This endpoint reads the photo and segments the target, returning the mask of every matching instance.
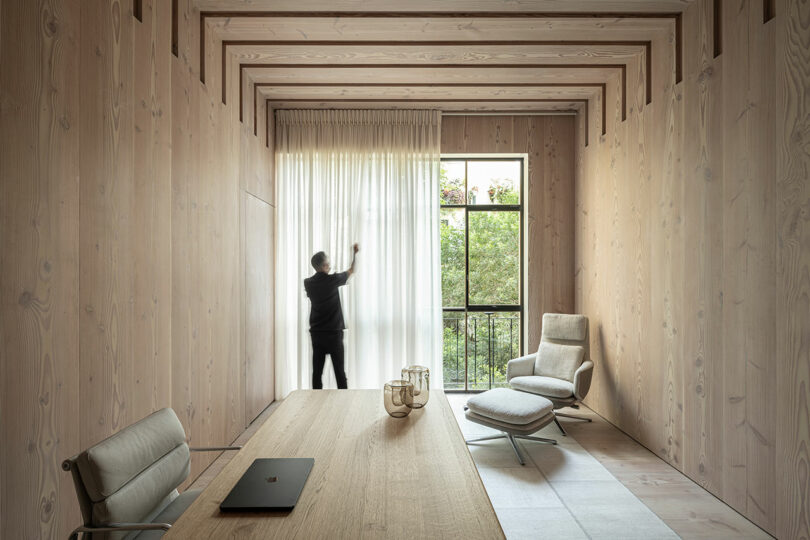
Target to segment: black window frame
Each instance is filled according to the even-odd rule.
[[[481,156],[460,154],[452,156],[440,156],[440,162],[456,162],[463,161],[465,165],[464,176],[464,196],[465,204],[443,204],[440,198],[440,209],[463,209],[465,213],[464,217],[465,249],[465,306],[442,306],[442,312],[464,312],[464,327],[465,331],[464,348],[464,364],[465,370],[464,389],[447,389],[446,392],[481,392],[486,390],[470,390],[468,372],[468,341],[467,336],[468,320],[467,313],[519,312],[520,316],[519,335],[519,349],[518,356],[523,356],[524,342],[525,309],[524,286],[524,259],[525,239],[524,222],[525,196],[524,187],[526,158],[521,156]],[[487,211],[517,211],[519,222],[519,304],[469,304],[469,212],[485,212]],[[520,166],[519,179],[519,204],[514,205],[492,204],[469,204],[468,177],[468,162],[518,162]]]

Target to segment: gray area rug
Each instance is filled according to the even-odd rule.
[[[518,443],[526,460],[526,466],[520,466],[507,440],[502,439],[470,444],[469,448],[502,527],[508,539],[552,538],[556,540],[579,539],[621,539],[625,540],[674,539],[679,538],[669,527],[570,436],[564,438],[553,423],[536,433],[538,437],[554,438],[559,443],[555,446],[522,440]],[[495,434],[495,431],[466,420],[463,413],[466,396],[447,395],[465,439]]]

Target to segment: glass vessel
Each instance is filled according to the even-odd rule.
[[[429,368],[422,366],[415,365],[403,368],[401,372],[401,379],[410,382],[413,386],[413,400],[410,408],[421,408],[425,406],[429,398],[429,383],[430,373]]]
[[[389,415],[395,418],[402,418],[406,416],[410,413],[413,402],[413,384],[405,380],[391,380],[384,384],[384,406]]]

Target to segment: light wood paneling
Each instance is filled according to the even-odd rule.
[[[810,340],[810,199],[810,154],[807,143],[810,132],[810,4],[796,0],[782,0],[776,3],[777,17],[770,22],[776,35],[776,97],[775,118],[776,162],[775,203],[777,261],[776,266],[776,316],[777,328],[776,351],[776,399],[778,418],[776,425],[776,454],[778,490],[776,494],[776,534],[783,538],[810,538],[810,485],[807,474],[810,464]]]
[[[513,45],[476,45],[473,41],[468,44],[454,45],[421,45],[417,42],[411,42],[407,46],[385,45],[308,45],[304,42],[297,45],[230,45],[228,51],[238,62],[247,63],[297,64],[302,63],[368,63],[372,64],[405,63],[446,64],[472,62],[479,64],[518,63],[567,63],[579,61],[613,64],[632,59],[643,51],[643,45],[562,45],[558,44],[550,45],[519,44]]]
[[[133,139],[133,226],[132,263],[133,275],[134,343],[135,347],[133,361],[138,366],[133,393],[133,407],[135,420],[170,403],[171,387],[171,296],[172,276],[169,268],[171,257],[171,85],[170,57],[164,53],[170,46],[169,22],[170,18],[170,4],[154,2],[142,2],[142,23],[133,23],[133,46],[135,51],[149,51],[148,60],[135,61],[133,67]]]
[[[335,19],[331,17],[235,18],[211,18],[205,22],[220,39],[335,40],[390,40],[395,39],[431,41],[449,39],[473,39],[500,40],[535,40],[620,39],[624,40],[650,39],[673,24],[671,18],[637,19],[603,18],[597,19],[564,19],[463,17],[470,11],[466,8],[462,10],[462,19],[413,17],[403,18],[368,17]],[[373,4],[369,2],[363,8]]]
[[[78,41],[79,1],[64,3],[59,11],[43,10],[39,2],[3,2],[0,6],[0,106],[3,112],[0,133],[0,278],[0,429],[0,535],[4,538],[57,538],[73,524],[79,510],[72,489],[59,465],[61,460],[79,449],[79,246],[79,45]]]
[[[808,423],[803,388],[808,374],[806,260],[809,247],[798,208],[807,206],[807,156],[800,133],[807,128],[808,14],[800,1],[786,0],[777,5],[777,17],[763,26],[763,2],[739,0],[722,1],[722,54],[714,59],[713,2],[697,0],[684,12],[684,82],[678,85],[656,64],[652,105],[637,106],[622,127],[588,148],[580,148],[576,192],[576,310],[590,316],[596,374],[588,405],[771,534],[791,539],[808,535],[810,506],[804,472],[807,466]],[[608,126],[621,112],[608,99]]]
[[[724,354],[722,358],[724,415],[723,456],[723,498],[734,507],[745,509],[747,505],[747,465],[746,424],[747,399],[754,397],[747,394],[745,367],[751,337],[745,320],[749,310],[745,307],[754,291],[748,289],[749,258],[751,246],[747,243],[752,216],[749,212],[752,195],[749,191],[752,180],[749,169],[753,156],[749,152],[750,121],[748,91],[750,79],[747,22],[749,11],[747,3],[732,0],[725,5],[723,10],[723,88],[736,88],[733,92],[724,91],[723,110],[723,129],[724,143],[722,188],[723,192],[722,222],[723,226],[723,293],[724,307],[722,314],[724,331],[722,337]]]
[[[130,203],[133,189],[132,123],[133,113],[132,94],[133,88],[131,42],[132,38],[132,22],[125,16],[123,2],[97,1],[81,2],[81,27],[97,29],[81,37],[81,61],[80,78],[83,88],[80,94],[80,266],[80,383],[79,390],[82,397],[79,417],[89,420],[80,423],[81,443],[93,444],[130,423],[134,413],[129,402],[133,384],[134,336],[130,329],[134,322],[132,304],[132,243],[135,221]]]
[[[575,118],[570,116],[445,116],[442,120],[442,153],[528,153],[527,217],[528,229],[525,233],[528,266],[525,304],[527,352],[536,350],[539,344],[542,314],[546,312],[572,312],[574,303],[573,276],[573,240]]]
[[[511,112],[562,112],[576,114],[577,107],[582,108],[583,104],[569,101],[549,103],[545,102],[497,102],[463,101],[459,102],[437,101],[435,102],[418,102],[417,106],[421,109],[439,109],[466,113],[480,111],[488,113],[493,113],[493,107],[497,105],[497,113],[507,115]],[[413,110],[415,105],[413,101],[392,101],[370,102],[366,100],[344,102],[328,101],[315,101],[293,102],[287,101],[271,102],[271,106],[277,109],[370,109]]]
[[[130,0],[42,1],[0,3],[1,126],[0,261],[3,270],[0,339],[0,435],[3,441],[0,450],[0,538],[64,538],[81,520],[70,476],[59,468],[61,461],[162,406],[174,406],[193,445],[227,445],[245,428],[245,368],[242,360],[244,313],[240,292],[246,278],[240,246],[241,201],[248,189],[272,203],[272,149],[238,121],[238,109],[221,104],[219,85],[210,94],[195,72],[198,24],[191,1],[180,1],[179,58],[171,55],[171,2],[144,0],[142,23],[134,18]],[[194,456],[192,478],[217,456],[210,454]],[[254,324],[271,328],[270,312],[254,311]],[[254,409],[269,395],[255,394]],[[273,391],[272,377],[266,376],[267,389]]]
[[[279,67],[245,68],[247,78],[254,82],[352,82],[363,83],[392,82],[403,83],[418,81],[471,83],[490,82],[558,83],[597,82],[604,81],[618,70],[597,66],[577,69],[555,68],[533,68],[529,67],[509,68],[490,67],[479,69],[444,67],[423,68],[413,67],[404,67],[395,69],[371,67],[349,68],[335,66],[326,68],[322,67],[305,68],[301,67]],[[228,96],[233,95],[229,88]]]
[[[558,0],[533,0],[531,6],[534,11],[603,11],[610,12],[640,10],[654,12],[680,11],[688,5],[691,0],[579,0],[575,3]],[[404,4],[397,0],[378,0],[373,3],[364,3],[363,8],[370,11],[444,11],[452,12],[503,11],[523,11],[525,6],[506,0],[446,0],[439,5],[433,0],[416,0]],[[351,11],[358,7],[355,0],[281,0],[202,0],[198,2],[200,9],[239,10],[318,11],[330,11],[334,10]]]
[[[257,88],[260,102],[269,99],[273,101],[285,101],[289,99],[307,99],[313,101],[333,99],[356,99],[360,102],[364,99],[384,100],[388,98],[395,100],[407,99],[430,100],[438,102],[449,97],[456,100],[474,101],[478,99],[512,99],[518,101],[522,99],[561,99],[566,100],[595,98],[600,95],[600,87],[578,86],[574,83],[571,87],[567,86],[563,87],[517,87],[501,86],[495,89],[488,87],[457,88],[438,85],[429,87],[384,87],[354,86],[350,84],[343,86],[316,87],[300,86],[291,87],[275,86]]]
[[[246,241],[245,258],[245,350],[245,419],[246,425],[255,419],[274,399],[274,361],[273,317],[274,309],[273,299],[274,237],[274,208],[246,192],[245,197],[245,233]]]
[[[693,271],[687,271],[684,276],[686,315],[695,322],[684,327],[684,418],[686,426],[695,429],[693,443],[684,446],[684,472],[707,490],[716,494],[722,490],[723,456],[723,417],[716,412],[723,408],[723,369],[718,359],[723,358],[722,306],[723,258],[717,256],[723,249],[722,207],[723,191],[723,113],[721,94],[723,64],[713,62],[712,4],[704,1],[698,8],[687,12],[684,23],[686,39],[695,44],[696,50],[685,57],[684,110],[693,112],[684,117],[685,131],[694,135],[684,139],[684,176],[691,179],[684,192],[684,239],[693,248]]]

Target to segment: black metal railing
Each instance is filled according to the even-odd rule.
[[[443,358],[444,388],[448,390],[483,390],[506,386],[506,362],[520,355],[520,312],[467,312],[455,310],[446,310],[443,315]]]

